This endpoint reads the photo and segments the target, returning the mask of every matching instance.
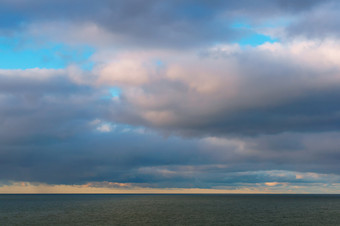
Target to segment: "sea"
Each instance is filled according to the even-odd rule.
[[[255,225],[304,225],[308,226],[319,225],[325,226],[329,225],[340,226],[340,195],[244,195],[239,194],[227,195],[193,195],[137,194],[93,194],[89,195],[77,194],[53,194],[29,195],[0,195],[0,225],[120,225],[155,225],[159,226],[170,225]]]

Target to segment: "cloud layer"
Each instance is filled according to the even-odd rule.
[[[0,70],[0,188],[17,187],[21,184],[49,189],[55,186],[66,189],[100,188],[117,190],[164,189],[214,189],[219,191],[288,192],[334,192],[340,187],[339,144],[340,107],[338,103],[340,96],[340,43],[337,29],[339,6],[338,1],[255,1],[174,1],[78,1],[0,0],[0,49],[17,54],[28,49],[32,57],[41,57],[43,66],[54,55],[65,61],[62,68],[41,67],[15,68],[3,66]],[[43,50],[48,46],[63,46],[62,50]],[[82,49],[93,49],[93,53],[83,56]]]

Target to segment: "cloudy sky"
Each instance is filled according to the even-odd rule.
[[[225,0],[129,0],[125,1],[111,0],[0,0],[0,193],[19,192],[39,193],[78,192],[147,192],[306,193],[340,193],[340,2],[335,0]]]

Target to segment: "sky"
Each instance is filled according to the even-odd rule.
[[[340,19],[340,2],[335,0],[225,0],[129,0],[125,1],[111,0],[0,0],[0,193],[340,193],[340,187]]]

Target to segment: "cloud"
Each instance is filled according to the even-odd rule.
[[[101,132],[111,132],[113,128],[111,124],[107,123],[106,123],[99,125],[96,129]]]
[[[127,183],[139,187],[168,188],[213,188],[221,186],[232,188],[254,186],[260,183],[287,183],[301,185],[312,183],[330,184],[339,182],[338,176],[340,169],[337,160],[339,156],[337,150],[339,133],[289,133],[277,135],[263,135],[258,137],[238,138],[220,138],[212,137],[189,140],[175,137],[163,138],[153,132],[145,133],[124,132],[124,126],[118,126],[109,133],[99,133],[95,131],[95,127],[87,127],[83,125],[77,132],[66,136],[60,136],[64,132],[56,129],[54,136],[42,136],[40,131],[31,130],[26,136],[28,142],[19,137],[15,136],[15,143],[2,142],[0,155],[1,159],[1,179],[7,181],[27,181],[52,184],[80,184],[92,183],[100,185],[103,180],[112,183]],[[62,128],[74,119],[71,117],[63,122],[55,120]]]
[[[26,70],[0,70],[0,115],[1,119],[0,140],[4,143],[15,143],[35,141],[35,137],[40,137],[41,141],[47,140],[52,137],[62,139],[77,133],[87,126],[83,123],[98,116],[97,111],[99,110],[102,103],[99,98],[101,94],[96,92],[90,86],[77,86],[67,74],[71,74],[67,70],[39,69],[30,69]],[[92,108],[96,105],[96,109]]]
[[[219,1],[156,1],[152,0],[140,2],[135,0],[127,1],[110,1],[106,0],[94,1],[90,0],[82,1],[43,1],[37,0],[13,1],[1,0],[2,8],[0,12],[2,22],[1,27],[4,32],[11,33],[15,30],[24,30],[31,29],[43,36],[51,32],[50,39],[66,36],[65,40],[91,40],[100,45],[103,39],[90,33],[105,34],[104,40],[111,40],[111,45],[128,47],[169,48],[188,48],[201,45],[206,46],[212,43],[223,43],[235,41],[249,31],[231,28],[231,24],[238,20],[252,21],[255,25],[275,19],[294,15],[307,14],[322,5],[327,5],[328,1],[315,0],[311,1],[281,1],[283,0],[253,2],[248,0],[223,2]],[[90,34],[86,36],[76,35],[80,33]],[[53,26],[53,31],[47,27]]]
[[[340,8],[340,3],[336,1],[332,1],[315,8],[307,13],[300,15],[298,19],[287,28],[287,33],[289,37],[293,37],[300,36],[309,38],[314,39],[326,39],[330,37],[334,37],[339,38],[339,33],[337,28],[340,24],[340,20],[338,16],[337,16],[339,12]]]
[[[0,177],[7,181],[27,181],[52,184],[79,184],[107,182],[133,184],[138,187],[169,188],[212,188],[221,187],[230,188],[274,185],[319,183],[326,184],[338,183],[339,166],[337,117],[338,107],[335,100],[338,93],[338,63],[337,59],[338,46],[336,41],[319,43],[306,41],[286,44],[266,44],[256,47],[220,46],[200,52],[183,54],[165,52],[161,55],[152,51],[144,55],[137,52],[123,53],[115,58],[106,59],[108,63],[97,66],[89,74],[71,67],[59,70],[48,69],[0,70],[1,159]],[[116,68],[128,58],[130,64],[137,64],[140,69],[125,77],[117,71],[111,73],[105,68]],[[118,99],[102,98],[108,95],[113,86],[122,90]],[[314,176],[326,174],[324,181]],[[155,59],[160,59],[162,64],[155,63]],[[128,73],[130,66],[121,72]],[[139,74],[143,79],[139,83]]]
[[[45,46],[60,44],[65,47],[65,53],[89,47],[91,54],[76,52],[69,57],[61,56],[65,65],[60,69],[25,69],[0,70],[0,164],[1,192],[12,186],[18,191],[39,189],[58,192],[63,189],[71,191],[124,191],[171,191],[202,191],[207,189],[249,192],[312,191],[333,192],[339,187],[339,142],[340,108],[337,101],[340,97],[340,47],[337,28],[338,3],[334,1],[248,1],[111,1],[84,1],[0,0],[0,33],[4,40],[13,40],[13,45],[5,50],[15,55],[15,48],[44,51]],[[242,43],[243,37],[255,37],[266,37],[258,43]]]
[[[134,52],[120,55],[95,70],[98,77],[95,83],[121,87],[122,91],[119,102],[112,102],[110,120],[135,125],[150,127],[172,133],[184,135],[251,135],[305,131],[336,131],[339,123],[338,105],[335,101],[339,95],[339,78],[340,66],[337,60],[340,50],[337,40],[330,40],[325,42],[297,41],[283,44],[277,43],[266,43],[257,47],[248,47],[243,49],[236,46],[222,46],[203,51],[199,54],[182,52],[157,54],[151,52],[146,55],[142,53]],[[152,63],[156,59],[162,59],[164,65],[160,66]]]

